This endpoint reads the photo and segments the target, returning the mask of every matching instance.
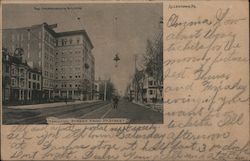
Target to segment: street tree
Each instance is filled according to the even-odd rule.
[[[139,100],[139,96],[140,94],[140,98],[143,103],[144,99],[144,92],[143,90],[145,77],[144,70],[139,71],[137,68],[134,75],[133,84],[134,82],[135,96],[137,102]]]
[[[147,74],[151,77],[153,77],[156,83],[157,90],[158,90],[159,92],[162,87],[161,85],[163,81],[163,46],[162,35],[162,31],[154,40],[154,42],[150,41],[152,40],[147,40],[146,52],[144,56],[144,60],[145,70]],[[158,92],[156,92],[155,99],[156,101],[158,98]]]

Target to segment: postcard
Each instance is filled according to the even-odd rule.
[[[1,93],[1,160],[43,160],[140,161],[244,161],[250,159],[249,118],[249,2],[245,0],[228,1],[224,0],[198,1],[163,1],[159,0],[153,1],[72,1],[60,0],[30,1],[2,0],[1,5],[2,88]]]

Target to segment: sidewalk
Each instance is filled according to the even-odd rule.
[[[144,104],[140,102],[133,101],[132,103],[142,106],[148,109],[150,109],[157,112],[163,113],[163,104],[159,103],[155,103],[154,105],[154,103],[150,103]]]
[[[67,102],[67,104],[64,102],[49,103],[43,104],[26,105],[10,106],[4,106],[11,109],[35,109],[50,108],[62,106],[69,105],[74,105],[86,103],[90,103],[102,101],[100,100],[91,100],[89,101],[81,101]]]

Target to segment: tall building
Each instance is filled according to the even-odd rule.
[[[57,33],[56,39],[55,64],[55,78],[56,82],[55,87],[55,97],[65,97],[74,99],[78,99],[89,100],[93,99],[93,89],[94,81],[95,67],[94,69],[95,61],[94,57],[91,51],[93,46],[87,34],[83,29],[79,31],[74,31]]]
[[[8,29],[3,29],[3,47],[8,49],[10,55],[13,55],[16,49],[19,48],[23,49],[23,58],[31,68],[35,68],[42,71],[42,98],[47,100],[57,97],[66,97],[74,99],[92,99],[92,89],[94,81],[95,67],[95,62],[94,57],[91,51],[93,47],[92,43],[85,30],[72,31],[66,32],[55,32],[54,28],[58,26],[56,24],[50,25],[43,23],[43,24],[27,27]]]

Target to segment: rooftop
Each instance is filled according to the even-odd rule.
[[[86,31],[84,30],[74,30],[76,31],[71,31],[61,32],[55,33],[55,37],[71,36],[74,35],[82,35],[86,37],[91,46],[92,49],[93,47],[93,45]]]
[[[44,27],[49,33],[55,37],[71,36],[74,35],[82,35],[86,37],[88,42],[90,43],[91,48],[93,48],[94,47],[86,31],[84,30],[78,30],[70,31],[60,32],[56,32],[52,29],[57,27],[57,24],[48,25],[45,21],[44,23],[35,25],[32,25],[31,27],[27,27],[11,28],[7,28],[2,30],[29,30],[30,28],[34,28],[44,26]]]

